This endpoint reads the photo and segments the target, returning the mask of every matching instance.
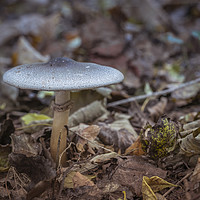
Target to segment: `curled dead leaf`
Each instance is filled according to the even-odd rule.
[[[40,154],[42,150],[42,148],[41,144],[35,141],[31,136],[32,135],[24,134],[16,135],[18,134],[13,134],[11,135],[12,145],[12,152],[16,154],[20,154],[24,155],[28,157],[36,156]]]
[[[100,127],[96,125],[92,125],[90,126],[82,124],[81,123],[78,127],[77,134],[78,132],[78,139],[76,143],[77,150],[80,152],[84,152],[85,150],[84,146],[87,144],[88,148],[87,151],[93,154],[95,154],[95,151],[94,153],[93,148],[95,148],[95,144],[94,146],[91,142],[94,142],[95,139],[99,133],[100,129]]]
[[[98,137],[100,140],[104,145],[109,145],[114,147],[114,151],[118,152],[119,151],[122,153],[124,153],[127,148],[135,141],[135,136],[131,133],[125,129],[115,130],[111,128],[110,128],[105,124],[101,123],[101,129],[99,133]]]
[[[196,128],[198,129],[193,130],[190,134],[185,137],[181,139],[179,139],[180,150],[180,154],[187,156],[197,155],[200,154],[200,128]]]
[[[163,115],[164,113],[164,111],[167,105],[167,98],[163,97],[162,97],[158,103],[151,107],[148,107],[147,109],[150,114],[152,120],[154,121],[159,118],[159,116]]]

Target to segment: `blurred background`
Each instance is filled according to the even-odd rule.
[[[8,69],[14,66],[28,63],[39,62],[45,62],[54,57],[66,56],[79,61],[93,62],[114,67],[124,73],[125,77],[123,84],[116,85],[114,89],[117,93],[112,93],[112,101],[137,95],[144,94],[169,88],[180,83],[199,77],[200,71],[200,4],[198,0],[127,0],[123,1],[117,0],[13,0],[2,0],[0,8],[0,72],[1,76]],[[30,101],[24,97],[33,98],[36,104],[38,99],[35,91],[20,91],[17,89],[1,83],[0,98],[0,105],[4,108],[10,103],[16,103],[23,95],[23,101]],[[89,94],[85,101],[93,101],[92,96],[96,99],[100,98],[98,94],[94,94],[94,91],[89,91],[93,93]],[[180,96],[174,95],[173,99],[178,99]],[[195,95],[200,90],[197,87]],[[181,98],[186,98],[181,94]],[[82,107],[81,103],[78,107]]]
[[[28,0],[0,0],[0,173],[0,199],[23,199],[32,193],[33,198],[48,189],[46,183],[50,187],[46,194],[39,199],[52,199],[60,187],[59,196],[63,190],[63,199],[87,199],[142,199],[142,181],[144,176],[158,176],[174,184],[181,184],[181,188],[177,186],[168,199],[199,199],[199,165],[193,177],[189,177],[196,163],[200,153],[200,140],[196,138],[200,125],[200,82],[161,96],[151,97],[138,101],[112,107],[108,107],[101,101],[94,101],[103,99],[109,103],[135,96],[147,94],[170,89],[200,77],[200,0],[194,0]],[[72,93],[72,101],[76,102],[73,106],[69,120],[69,131],[67,152],[69,168],[65,169],[59,167],[57,171],[52,163],[48,153],[52,119],[51,103],[54,98],[53,92],[27,90],[23,90],[4,84],[2,80],[3,73],[14,66],[38,62],[47,62],[52,58],[64,56],[83,62],[93,62],[113,67],[121,71],[125,77],[123,82],[109,87]],[[86,170],[88,178],[94,179],[90,188],[87,180],[83,184],[77,185],[76,179],[85,180],[81,178],[70,180],[71,185],[63,184],[62,179],[68,181],[66,176],[74,165],[77,170]],[[145,153],[141,144],[139,135],[145,139]],[[169,159],[161,163],[160,156],[166,156],[170,153]],[[181,136],[181,131],[176,120],[185,125]],[[62,186],[57,187],[54,179],[57,174],[58,183]],[[174,151],[176,144],[180,150],[180,154]],[[10,165],[15,167],[22,175],[17,174]],[[155,160],[156,164],[148,160],[149,156]],[[160,182],[155,183],[161,186],[167,183]],[[39,180],[44,183],[37,188]],[[115,152],[123,156],[117,158]],[[31,191],[36,187],[36,195]],[[178,135],[183,138],[180,143]],[[29,179],[25,178],[23,174],[27,174]],[[146,157],[140,156],[146,153]],[[78,185],[78,189],[73,186]]]

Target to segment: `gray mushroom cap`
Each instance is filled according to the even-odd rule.
[[[46,63],[37,63],[21,65],[13,68],[7,71],[3,76],[3,81],[10,85],[23,89],[44,90],[56,91],[57,90],[78,90],[94,88],[114,84],[120,82],[124,79],[123,74],[119,71],[113,68],[92,63],[77,62],[71,59],[67,58],[55,58]]]

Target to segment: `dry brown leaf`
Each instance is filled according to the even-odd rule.
[[[81,91],[72,92],[71,95],[71,100],[74,102],[76,102],[73,106],[71,110],[70,111],[71,115],[72,114],[78,110],[78,109],[83,108],[87,106],[95,101],[100,100],[102,100],[104,97],[95,90],[79,90]]]
[[[154,0],[145,0],[141,1],[135,0],[133,0],[129,2],[133,2],[131,4],[127,4],[127,6],[125,6],[124,5],[123,10],[127,16],[127,17],[132,18],[143,21],[144,22],[146,27],[151,30],[154,29],[163,29],[164,26],[169,24],[169,18],[165,11],[163,10],[158,1]]]
[[[171,94],[172,98],[173,98],[178,101],[179,100],[185,100],[193,98],[196,96],[200,89],[200,83],[199,83],[192,85],[175,91]]]
[[[183,126],[183,130],[188,130],[200,127],[200,120],[196,120],[194,121],[193,121],[189,123],[184,124]]]
[[[44,17],[44,16],[37,14],[29,14],[27,15],[23,15],[18,19],[7,21],[6,22],[1,24],[0,28],[0,32],[2,33],[0,37],[0,45],[4,44],[4,43],[13,38],[19,35],[29,35],[38,36],[44,40],[48,40],[54,37],[56,29],[55,27],[58,25],[59,19],[59,17],[56,13],[51,16]]]
[[[18,134],[12,134],[11,136],[13,153],[17,154],[21,154],[27,156],[25,157],[30,157],[39,155],[41,153],[42,149],[42,148],[41,144],[35,141],[31,136],[31,135],[26,134],[22,134],[16,135]]]
[[[75,165],[74,166],[71,170],[72,171],[77,171],[81,173],[89,172],[93,169],[100,165],[101,164],[105,162],[105,163],[113,159],[114,158],[116,158],[120,155],[116,154],[118,153],[113,152],[109,153],[98,155],[92,158],[91,160],[87,161],[86,162],[81,164]]]
[[[131,117],[130,122],[131,124],[137,132],[138,133],[140,132],[141,128],[145,126],[147,122],[150,122],[152,124],[154,123],[149,119],[147,119],[147,118],[144,113],[143,113],[139,104],[135,101],[133,102],[131,102],[131,106],[128,111],[128,112]]]
[[[147,175],[151,177],[152,176],[158,176],[162,178],[166,177],[167,172],[151,164],[141,156],[131,156],[124,159],[118,158],[118,166],[114,174],[112,174],[112,179],[108,181],[112,181],[130,189],[134,194],[135,192],[137,196],[141,196],[142,182],[143,176]]]
[[[98,137],[103,144],[106,145],[112,146],[114,147],[114,151],[124,153],[127,148],[134,142],[136,137],[131,133],[125,129],[116,130],[111,128],[107,125],[103,123],[99,124],[101,128],[101,129],[99,133]]]
[[[143,151],[141,142],[140,137],[140,135],[137,140],[129,147],[126,149],[125,154],[126,155],[136,155],[141,156],[139,155],[143,155],[147,154]]]
[[[113,130],[120,131],[118,130],[124,129],[126,130],[133,135],[133,138],[134,136],[136,140],[138,136],[138,135],[131,124],[129,120],[130,120],[131,116],[126,114],[116,113],[114,115],[114,121],[111,123],[107,124],[107,126],[111,128]]]
[[[46,56],[41,55],[40,52],[39,52],[35,49],[33,47],[28,41],[25,37],[21,36],[18,41],[17,48],[16,53],[17,51],[17,63],[14,64],[26,64],[40,62],[46,62],[51,58],[48,55]]]
[[[78,172],[76,172],[76,173],[73,177],[72,179],[74,187],[75,188],[82,186],[94,186],[94,183],[91,181],[85,176]]]
[[[96,119],[104,114],[108,112],[102,104],[101,101],[95,101],[85,107],[82,108],[72,114],[69,118],[69,127],[73,127],[79,125],[81,123],[86,123],[94,121]]]
[[[168,100],[166,99],[168,98],[162,97],[159,102],[155,105],[151,107],[148,107],[147,109],[150,114],[152,120],[155,121],[162,115],[164,114],[165,109],[167,105]]]
[[[87,143],[88,149],[87,151],[93,154],[95,154],[95,152],[93,150],[94,147],[91,143],[92,141],[93,143],[95,139],[99,133],[100,129],[99,126],[95,125],[87,126],[86,124],[86,126],[82,124],[80,126],[79,124],[78,135],[79,135],[78,140],[76,143],[77,150],[80,152],[84,152],[85,151],[84,147]],[[89,141],[91,142],[88,142]]]
[[[77,188],[83,186],[94,186],[94,184],[88,177],[83,175],[79,172],[75,172],[73,171],[69,173],[65,179],[64,186],[66,188]]]
[[[99,43],[99,41],[110,44],[109,43],[114,41],[115,38],[117,41],[121,41],[119,40],[123,38],[121,36],[120,38],[119,32],[115,23],[111,20],[107,18],[105,18],[101,16],[93,19],[88,22],[90,23],[85,24],[82,28],[81,33],[83,44],[86,48],[94,47],[94,44]],[[104,27],[103,29],[101,28]]]
[[[179,139],[180,150],[180,154],[187,156],[197,155],[200,154],[200,128],[196,128],[198,129],[193,130],[190,134],[185,137],[181,139]]]

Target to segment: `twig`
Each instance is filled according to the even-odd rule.
[[[63,152],[59,155],[59,163],[58,161],[59,165],[58,163],[58,168],[62,168],[61,161],[63,154],[70,148],[72,144],[75,144],[72,142],[71,141],[67,148],[65,148]]]
[[[176,185],[178,185],[190,176],[193,172],[194,171],[190,172],[183,177],[180,181],[178,181]],[[174,187],[171,188],[162,196],[165,197],[176,188]]]
[[[179,85],[179,86],[172,88],[167,89],[162,91],[156,92],[149,94],[143,95],[132,97],[125,99],[117,101],[107,104],[107,107],[112,107],[123,104],[129,103],[133,101],[145,99],[149,97],[153,97],[167,94],[183,88],[190,86],[199,82],[200,82],[200,78],[198,78],[196,79]]]

